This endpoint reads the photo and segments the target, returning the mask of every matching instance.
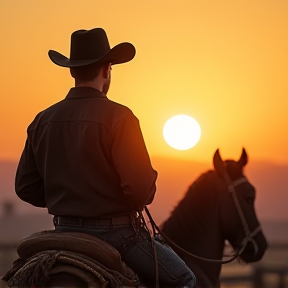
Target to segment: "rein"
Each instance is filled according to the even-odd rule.
[[[256,242],[253,238],[256,234],[262,230],[260,225],[251,233],[246,220],[246,219],[240,205],[236,194],[235,187],[247,181],[246,177],[242,177],[234,181],[231,180],[226,170],[225,171],[224,176],[225,180],[228,185],[228,189],[229,193],[231,193],[233,201],[235,205],[242,224],[245,232],[245,237],[242,242],[242,245],[234,255],[231,255],[231,258],[227,260],[217,259],[210,259],[201,257],[191,253],[185,250],[172,241],[156,224],[153,219],[147,207],[145,205],[145,211],[152,225],[154,231],[155,228],[158,232],[172,248],[179,250],[186,255],[203,261],[217,263],[226,264],[231,262],[241,255],[250,241],[253,245],[254,250],[256,254],[259,248]]]

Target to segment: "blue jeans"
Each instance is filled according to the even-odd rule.
[[[155,283],[155,268],[152,244],[149,232],[143,227],[139,228],[138,238],[136,235],[134,228],[128,224],[124,226],[110,227],[83,227],[57,226],[56,230],[64,232],[79,232],[86,233],[99,238],[108,243],[118,250],[122,259],[128,267],[129,267],[137,274],[140,279],[141,284],[154,287]],[[159,280],[159,285],[163,287],[194,287],[196,282],[196,278],[192,271],[188,268],[182,259],[168,246],[157,241],[154,241],[157,253]]]

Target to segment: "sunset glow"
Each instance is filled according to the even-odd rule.
[[[136,48],[136,56],[131,62],[113,66],[111,86],[108,95],[109,99],[129,107],[139,120],[149,155],[176,158],[211,163],[211,156],[217,148],[221,148],[223,158],[236,158],[244,145],[252,159],[284,164],[288,164],[288,87],[287,83],[288,75],[288,0],[270,1],[257,0],[249,1],[238,0],[228,1],[209,0],[201,1],[155,1],[151,0],[143,1],[124,0],[98,1],[69,1],[69,10],[66,1],[57,1],[57,10],[50,0],[0,0],[1,49],[0,58],[1,65],[0,74],[1,83],[0,116],[0,159],[18,161],[26,139],[26,129],[38,112],[63,99],[74,84],[68,69],[57,66],[51,62],[47,54],[50,49],[55,50],[69,57],[71,33],[76,30],[103,27],[107,33],[111,48],[122,42],[131,42]],[[163,124],[172,115],[178,114],[193,115],[201,125],[201,141],[191,149],[180,152],[168,146],[162,136]]]
[[[200,138],[201,134],[201,129],[199,123],[193,118],[187,115],[177,115],[170,118],[165,124],[163,130],[163,134],[164,138],[168,145],[175,149],[180,150],[187,150],[195,146],[198,142]]]

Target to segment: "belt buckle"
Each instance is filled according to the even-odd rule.
[[[118,226],[125,225],[129,223],[128,218],[127,216],[127,218],[124,216],[118,216],[120,217],[115,217],[110,219],[110,223],[109,223],[112,227],[114,226]]]

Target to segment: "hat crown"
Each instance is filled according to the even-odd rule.
[[[70,58],[72,60],[81,60],[98,59],[102,57],[110,51],[110,47],[109,43],[108,38],[105,31],[101,28],[95,28],[90,30],[78,30],[72,33],[71,35]]]

